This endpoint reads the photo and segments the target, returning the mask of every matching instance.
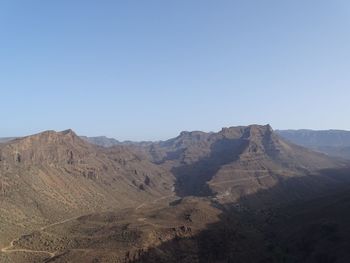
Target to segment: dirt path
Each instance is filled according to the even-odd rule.
[[[145,202],[136,207],[135,210],[138,210],[143,207],[149,204],[155,204],[160,201],[171,197],[175,197],[174,196],[173,194],[165,196],[164,196],[160,198],[154,200],[150,202]]]
[[[264,178],[271,177],[271,175],[262,175],[264,176],[254,177],[245,178],[237,179],[227,180],[218,182],[214,182],[208,184],[210,185],[219,185],[229,183],[237,183],[246,181],[259,180]]]
[[[145,202],[141,204],[134,209],[137,210],[138,210],[143,207],[148,203]]]
[[[162,225],[156,224],[151,222],[146,219],[148,218],[140,218],[136,219],[140,222],[141,222],[145,224],[151,225],[155,227],[164,227]]]
[[[50,256],[50,258],[52,258],[57,254],[48,251],[40,250],[21,249],[14,249],[14,242],[18,240],[19,239],[15,239],[11,241],[9,246],[1,248],[1,252],[4,253],[25,252],[23,253],[35,253],[46,254]],[[49,228],[54,226],[62,224],[76,219],[80,217],[81,216],[77,216],[73,217],[56,222],[40,228],[40,231],[44,231]]]
[[[48,251],[35,250],[23,249],[13,249],[14,243],[14,242],[19,239],[14,239],[16,240],[11,241],[10,245],[1,249],[1,252],[4,253],[22,252],[29,253],[37,253],[46,254],[50,256],[50,257],[54,257],[55,255],[56,254]]]
[[[46,226],[40,228],[41,231],[43,231],[51,227],[62,224],[67,222],[72,221],[82,216],[76,216],[74,217],[73,217],[59,221]]]
[[[50,258],[52,258],[57,255],[56,254],[48,251],[39,250],[21,249],[14,249],[14,242],[20,239],[18,239],[18,238],[11,241],[9,246],[1,248],[0,252],[5,253],[23,252],[26,253],[36,253],[45,254],[50,256]],[[73,217],[56,222],[40,228],[40,231],[44,231],[49,228],[55,226],[69,222],[81,217],[82,216],[76,216],[74,217]],[[150,202],[145,202],[136,207],[135,210],[138,210],[143,207],[149,204],[155,204],[160,201],[173,196],[174,195],[167,195],[169,196],[164,196],[160,198],[154,200]],[[85,252],[85,249],[81,249],[84,250]]]

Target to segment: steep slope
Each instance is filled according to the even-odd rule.
[[[289,141],[294,143],[300,145],[307,147],[316,151],[322,152],[331,156],[339,157],[347,159],[350,159],[350,131],[338,130],[281,130],[275,131],[282,137]]]
[[[55,221],[72,217],[90,212],[126,207],[135,206],[148,200],[152,200],[165,195],[172,195],[173,177],[165,170],[147,161],[141,159],[128,149],[122,146],[106,149],[90,144],[80,138],[71,130],[61,132],[49,131],[11,141],[0,146],[0,222],[1,226],[0,243],[7,241],[15,233],[20,233],[24,228],[31,229],[50,221]]]

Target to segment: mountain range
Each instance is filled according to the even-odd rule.
[[[277,130],[276,132],[282,137],[286,139],[291,142],[307,147],[316,151],[322,152],[327,154],[331,156],[340,157],[346,159],[350,159],[350,131],[338,130],[322,130],[318,131],[312,130]]]
[[[350,159],[350,131],[342,130],[312,130],[302,129],[300,130],[276,130],[275,133],[279,135],[283,138],[292,143],[335,157],[340,157],[346,159]],[[91,143],[99,145],[105,147],[110,147],[114,145],[149,145],[153,142],[139,142],[125,141],[121,142],[113,138],[109,138],[104,136],[94,137],[80,136],[84,139]],[[3,140],[8,140],[11,138],[3,138]],[[1,137],[0,140],[1,143]]]
[[[131,142],[122,142],[104,137],[79,137],[71,130],[59,132],[47,131],[33,135],[0,142],[0,248],[0,262],[270,262],[343,262],[349,255],[346,244],[350,239],[349,228],[346,222],[350,184],[350,161],[317,151],[298,145],[309,141],[286,138],[289,132],[279,131],[275,132],[270,125],[252,125],[226,128],[216,132],[183,132],[178,136],[167,141],[135,143]],[[329,144],[334,142],[330,139],[324,142]]]

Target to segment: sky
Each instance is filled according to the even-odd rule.
[[[217,0],[148,0],[112,1],[70,0],[50,1],[1,0],[0,5],[0,77],[1,113],[0,137],[28,135],[45,130],[64,130],[70,128],[80,135],[96,136],[103,135],[123,140],[161,140],[176,136],[181,130],[217,131],[223,127],[254,124],[271,124],[274,129],[350,129],[350,1],[344,0],[263,0]]]

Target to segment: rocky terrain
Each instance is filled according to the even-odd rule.
[[[348,194],[350,190],[349,162],[290,143],[281,137],[269,126],[252,125],[239,127],[224,128],[218,132],[183,132],[176,138],[160,142],[110,144],[96,140],[91,144],[84,138],[80,138],[71,130],[60,132],[48,131],[35,135],[8,141],[0,144],[0,178],[1,182],[0,207],[0,262],[246,262],[344,262],[350,256],[346,248],[349,241],[348,208]]]
[[[299,191],[310,192],[310,185],[316,185],[315,190],[322,186],[331,185],[334,177],[330,178],[322,171],[329,169],[346,166],[347,162],[331,158],[321,153],[317,153],[307,149],[287,142],[274,133],[269,125],[263,126],[253,125],[246,127],[237,127],[225,128],[217,133],[191,132],[184,132],[174,139],[150,145],[146,150],[149,159],[173,173],[176,177],[176,191],[179,196],[213,196],[221,202],[233,202],[244,196],[287,182],[291,178],[296,179],[304,177],[305,181],[309,181],[309,185],[299,186]],[[281,189],[281,193],[286,192]]]
[[[135,206],[143,202],[172,194],[173,176],[168,172],[160,167],[140,158],[127,149],[121,146],[107,149],[90,144],[82,140],[71,130],[60,132],[48,131],[39,134],[10,141],[0,146],[0,200],[1,204],[0,221],[0,245],[6,244],[13,238],[13,234],[25,232],[56,221],[92,212]]]

